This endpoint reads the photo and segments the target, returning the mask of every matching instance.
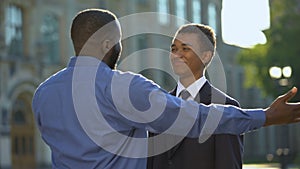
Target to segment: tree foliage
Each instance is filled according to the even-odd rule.
[[[290,0],[286,1],[278,0],[270,0],[271,24],[271,28],[264,32],[268,41],[265,45],[257,45],[251,49],[244,49],[239,53],[238,58],[240,63],[245,66],[246,80],[245,84],[247,88],[255,86],[261,88],[265,94],[276,96],[287,90],[292,86],[296,86],[300,90],[300,4],[299,0]],[[292,76],[289,80],[290,84],[288,87],[280,88],[277,82],[269,76],[269,68],[272,66],[282,67],[287,66],[292,66]],[[295,98],[299,100],[300,93]]]

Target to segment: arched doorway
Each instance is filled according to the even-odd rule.
[[[11,145],[12,167],[14,169],[34,169],[36,164],[35,159],[35,146],[34,131],[35,131],[33,114],[31,107],[31,101],[32,95],[24,92],[17,96],[15,100],[12,105],[11,124]]]

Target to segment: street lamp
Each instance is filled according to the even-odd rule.
[[[273,66],[269,69],[269,73],[271,77],[272,78],[278,80],[279,85],[282,86],[288,86],[289,84],[288,78],[290,78],[292,74],[292,70],[291,66],[286,66],[282,68],[281,67]]]
[[[281,128],[281,144],[279,148],[276,151],[277,157],[278,155],[280,159],[281,169],[287,169],[288,162],[286,158],[290,154],[289,145],[289,129],[287,125],[283,125]],[[281,92],[280,89],[289,85],[288,77],[289,78],[290,78],[292,74],[292,69],[290,66],[286,66],[282,68],[280,67],[274,66],[269,69],[269,71],[270,77],[276,80],[276,82],[278,82],[279,83],[275,85],[278,87],[279,92]]]

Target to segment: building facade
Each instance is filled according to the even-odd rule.
[[[99,6],[99,2],[94,1],[87,4],[83,1],[59,0],[50,1],[38,0],[28,0],[24,1],[18,0],[1,0],[0,3],[0,168],[3,169],[7,168],[24,169],[43,168],[49,166],[51,162],[51,158],[49,149],[43,142],[35,125],[31,108],[31,102],[34,91],[38,84],[50,75],[65,66],[69,56],[73,55],[72,49],[69,40],[69,29],[71,21],[74,16],[78,11],[87,7]]]
[[[142,74],[158,83],[168,91],[176,85],[176,76],[172,75],[168,55],[172,37],[179,26],[184,23],[193,22],[207,24],[215,29],[217,37],[217,49],[218,55],[208,70],[208,76],[215,86],[228,93],[245,105],[249,104],[247,100],[248,93],[242,87],[244,74],[243,68],[236,63],[235,58],[238,48],[224,44],[221,37],[221,18],[222,0],[99,0],[95,1],[73,0],[54,0],[50,1],[42,0],[0,0],[0,7],[0,169],[48,168],[51,163],[50,149],[43,142],[35,125],[31,108],[31,101],[34,91],[38,85],[50,75],[62,68],[67,64],[69,57],[73,55],[73,50],[69,36],[69,30],[72,19],[77,12],[86,8],[105,8],[113,12],[120,18],[123,31],[123,52],[119,64],[119,69],[132,71]],[[267,135],[275,135],[274,131],[253,133],[261,136],[248,139],[252,146],[260,145],[262,149],[254,153],[247,146],[247,139],[245,156],[249,159],[264,156],[268,150],[273,150],[272,144],[266,145]],[[148,21],[141,18],[147,11],[146,16],[154,19]],[[159,15],[152,13],[159,11]],[[264,147],[270,147],[266,151]]]

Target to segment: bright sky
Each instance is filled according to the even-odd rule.
[[[257,44],[264,44],[268,41],[262,31],[268,29],[270,26],[270,19],[269,0],[223,0],[222,19],[222,37],[224,42],[228,44],[239,46],[244,48],[248,48],[252,47]]]

